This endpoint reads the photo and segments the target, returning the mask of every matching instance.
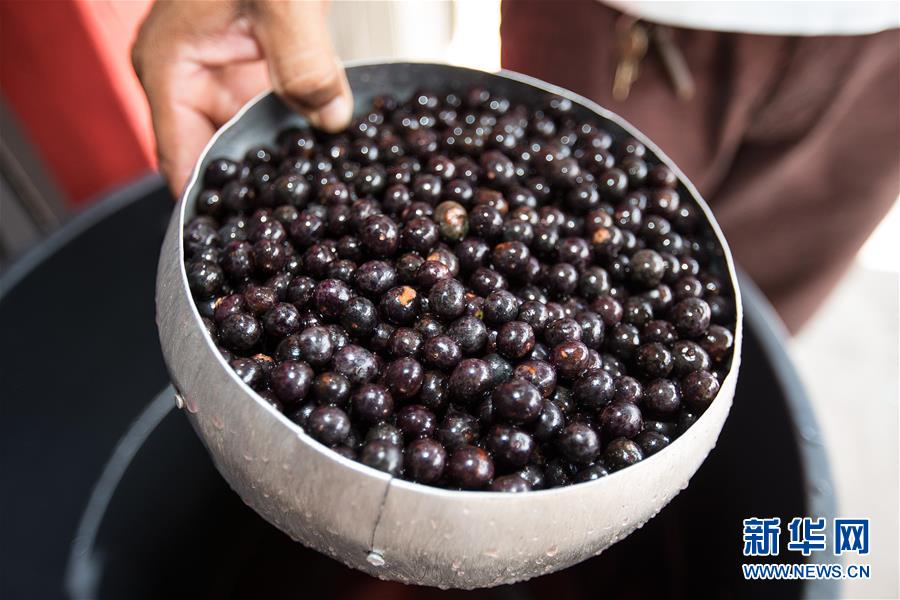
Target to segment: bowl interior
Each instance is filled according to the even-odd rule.
[[[571,91],[525,75],[504,70],[498,74],[442,64],[399,62],[371,62],[359,61],[346,64],[346,72],[354,97],[354,116],[370,111],[372,98],[388,94],[403,101],[419,90],[462,93],[473,87],[483,87],[506,97],[514,104],[541,106],[552,96],[560,96],[572,100],[572,115],[579,122],[598,122],[616,138],[628,136],[638,139],[647,147],[648,158],[668,165],[678,176],[678,191],[682,201],[688,200],[701,210],[702,216],[699,225],[700,234],[715,240],[719,256],[708,267],[730,288],[726,291],[735,301],[735,359],[740,356],[742,309],[737,277],[732,257],[724,236],[711,210],[696,188],[669,158],[644,134],[618,115]],[[221,157],[240,160],[250,147],[273,143],[278,132],[288,127],[307,123],[304,118],[290,109],[274,94],[266,93],[249,103],[214,136],[200,158],[180,204],[181,225],[195,213],[195,203],[202,189],[202,174],[211,161]],[[222,366],[236,383],[244,388],[249,395],[256,398],[256,394],[238,379],[222,359]],[[184,267],[184,246],[179,242],[181,271],[185,292],[189,295]],[[320,445],[286,418],[280,419],[315,446]],[[355,469],[373,470],[329,452],[336,459]],[[736,376],[739,360],[734,360],[728,377]],[[436,493],[468,493],[429,488]],[[197,326],[203,329],[199,313],[194,309]],[[417,484],[398,481],[402,485],[422,487]],[[212,339],[207,336],[209,346],[213,345]]]

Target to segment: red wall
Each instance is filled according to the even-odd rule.
[[[73,206],[82,205],[110,187],[122,184],[152,168],[155,160],[147,105],[130,65],[130,48],[138,26],[150,3],[144,0],[126,1],[90,0],[0,0],[0,89],[6,102]]]

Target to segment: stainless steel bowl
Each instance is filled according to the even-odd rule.
[[[477,588],[515,582],[561,569],[598,554],[645,523],[686,486],[715,443],[732,403],[740,361],[742,311],[732,257],[710,210],[689,181],[651,141],[624,120],[581,96],[532,78],[509,72],[493,74],[439,64],[382,63],[352,65],[346,70],[358,108],[365,108],[373,95],[388,93],[403,98],[420,88],[447,90],[481,86],[531,106],[556,93],[573,101],[575,117],[602,122],[612,133],[631,135],[646,144],[649,154],[671,167],[679,177],[682,196],[695,202],[721,245],[736,306],[735,354],[730,372],[724,380],[717,398],[696,424],[663,451],[631,467],[592,482],[522,494],[452,491],[402,481],[344,458],[315,441],[259,397],[232,372],[205,331],[187,286],[181,233],[201,189],[200,174],[213,157],[240,158],[250,146],[271,141],[278,130],[303,121],[276,96],[268,93],[251,102],[214,136],[206,148],[172,218],[161,252],[157,285],[157,319],[163,352],[178,394],[177,398],[220,472],[244,501],[271,523],[300,542],[360,570],[385,579],[444,588]]]

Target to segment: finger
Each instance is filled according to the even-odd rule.
[[[177,62],[174,66],[151,70],[145,74],[146,91],[151,110],[160,171],[166,176],[173,194],[180,195],[190,176],[195,163],[217,128],[229,120],[244,104],[269,87],[266,65],[261,61],[230,65],[213,69]]]
[[[237,113],[244,105],[262,92],[271,88],[266,64],[262,60],[253,62],[239,63],[220,67],[211,72],[215,83],[215,94],[207,99],[207,113],[214,125],[221,126]]]
[[[239,63],[216,68],[205,67],[177,60],[171,62],[153,63],[143,70],[142,79],[150,106],[156,139],[159,168],[169,182],[171,191],[178,197],[189,179],[195,163],[215,130],[231,118],[246,102],[269,87],[266,66],[262,61]]]
[[[132,51],[133,64],[148,98],[156,137],[158,166],[167,179],[174,195],[180,195],[190,176],[196,160],[217,127],[226,121],[247,101],[268,86],[265,63],[248,21],[238,17],[230,3],[190,2],[157,2],[142,26]]]
[[[263,2],[253,5],[255,9],[251,19],[254,25],[254,32],[266,57],[273,87],[291,106],[306,116],[313,125],[330,132],[340,131],[349,124],[352,113],[352,98],[344,71],[335,53],[328,33],[324,2]]]
[[[156,134],[159,168],[169,183],[170,189],[176,199],[180,197],[189,180],[197,160],[216,128],[207,116],[193,107],[177,104],[167,103],[161,105],[159,109],[153,111],[153,123]]]
[[[209,98],[213,88],[209,85],[209,76],[203,68],[177,61],[154,61],[142,61],[139,73],[150,106],[159,168],[167,180],[174,197],[179,197],[188,180],[194,162],[215,130],[214,124],[206,111],[180,99],[181,93],[188,97]]]

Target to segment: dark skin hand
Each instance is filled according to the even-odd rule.
[[[175,196],[180,196],[198,157],[216,129],[233,116],[245,103],[264,90],[271,88],[315,126],[330,132],[339,131],[349,124],[352,111],[352,97],[343,69],[333,49],[326,23],[328,3],[316,1],[283,2],[264,0],[187,1],[157,0],[141,27],[132,54],[133,64],[149,101],[156,138],[159,166]]]

